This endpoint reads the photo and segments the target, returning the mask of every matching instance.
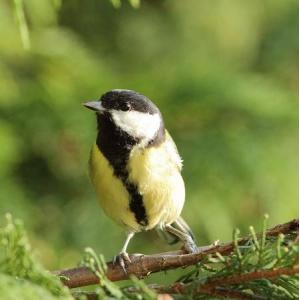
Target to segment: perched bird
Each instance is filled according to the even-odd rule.
[[[131,238],[138,232],[147,230],[156,229],[170,242],[181,240],[188,253],[197,251],[193,236],[187,225],[180,216],[185,200],[185,186],[181,175],[182,161],[179,155],[175,144],[165,128],[162,116],[158,108],[146,96],[130,90],[115,89],[106,93],[97,101],[85,102],[84,106],[96,112],[98,131],[96,142],[92,147],[89,164],[91,178],[101,205],[105,213],[117,223],[125,228],[127,237],[123,247],[117,258],[124,269],[125,263],[130,261],[127,251],[127,247]]]

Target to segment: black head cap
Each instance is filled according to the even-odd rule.
[[[143,95],[131,90],[116,89],[108,92],[101,96],[100,100],[102,105],[105,109],[111,109],[125,111],[131,111],[129,110],[135,111],[152,114],[159,113],[158,108],[152,103],[150,99]]]

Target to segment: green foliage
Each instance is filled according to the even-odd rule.
[[[237,276],[254,272],[258,273],[267,270],[277,270],[281,268],[293,268],[298,258],[298,246],[295,240],[295,234],[281,235],[277,237],[266,237],[266,220],[262,236],[257,236],[253,228],[249,229],[252,235],[246,244],[238,247],[238,234],[236,230],[234,236],[235,250],[226,257],[218,253],[207,257],[188,271],[180,271],[184,274],[176,282],[185,286],[185,296],[173,295],[178,299],[185,299],[188,294],[193,295],[194,299],[211,299],[204,293],[195,291],[207,284],[211,284],[216,280],[223,280],[224,284],[219,283],[213,288],[240,292],[245,296],[254,295],[260,299],[298,299],[298,279],[296,275],[282,276],[277,276],[271,279],[262,277],[258,279],[238,282],[234,284],[226,284],[226,279],[233,275]],[[40,299],[49,300],[53,299],[66,300],[72,298],[67,288],[63,287],[59,279],[43,268],[37,261],[33,254],[21,221],[13,220],[11,216],[7,215],[7,224],[0,228],[0,295],[4,300],[25,299],[31,300]],[[171,286],[149,287],[143,281],[132,277],[124,288],[108,280],[105,274],[107,269],[103,255],[96,255],[92,248],[87,248],[84,253],[81,264],[88,267],[98,276],[100,283],[94,294],[100,299],[140,299],[151,300],[156,298],[156,292],[166,292],[173,294]],[[78,299],[84,299],[87,293],[78,290],[73,294]]]
[[[30,40],[28,28],[28,25],[25,18],[24,6],[23,5],[23,0],[14,0],[15,6],[15,10],[16,16],[18,23],[23,46],[24,46],[24,49],[28,50],[30,47]]]
[[[191,296],[191,299],[212,299],[213,290],[219,291],[220,290],[230,293],[239,293],[241,299],[273,299],[298,299],[298,274],[290,275],[279,275],[269,278],[263,274],[266,271],[275,271],[284,268],[289,268],[292,270],[297,264],[299,251],[295,233],[291,233],[286,235],[281,234],[277,237],[267,236],[266,232],[268,216],[265,216],[262,233],[259,237],[252,226],[250,228],[250,236],[248,241],[244,245],[239,245],[239,233],[236,229],[233,234],[234,250],[231,254],[225,256],[218,253],[214,255],[209,255],[178,279],[175,284],[168,286],[161,286],[153,285],[152,288],[158,292],[171,294],[176,299],[187,299],[186,297]],[[101,288],[96,291],[100,299],[107,297],[114,299],[141,299],[150,300],[156,298],[156,294],[147,287],[144,282],[135,278],[131,278],[131,285],[125,287],[121,287],[109,281],[105,275],[106,268],[104,259],[102,255],[97,256],[93,250],[88,248],[85,253],[83,264],[91,269],[98,277],[101,283]],[[184,287],[184,295],[178,295],[173,287],[179,284]],[[248,275],[253,273],[259,277],[250,279],[245,280],[241,279],[243,275]],[[207,292],[200,289],[208,286],[214,289]],[[227,281],[235,275],[235,282],[231,283]]]
[[[87,267],[96,274],[99,279],[101,288],[96,290],[96,294],[98,295],[99,299],[104,299],[106,297],[110,297],[113,299],[140,299],[151,300],[155,299],[156,294],[148,288],[144,282],[140,280],[133,276],[131,276],[132,287],[139,292],[135,294],[126,292],[126,289],[122,289],[116,284],[110,281],[105,275],[107,268],[103,255],[97,255],[92,248],[86,248],[84,254],[83,258],[80,264]]]
[[[67,288],[63,286],[58,278],[47,271],[39,264],[33,254],[22,224],[19,220],[13,220],[11,216],[7,214],[6,218],[7,224],[0,228],[0,299],[13,300],[18,299],[39,300],[41,299],[50,300],[54,299],[61,300],[73,299],[72,298]]]
[[[129,0],[129,3],[133,6],[131,7],[138,8],[140,7],[140,0]],[[112,4],[115,8],[120,8],[122,3],[122,1],[120,0],[110,0]]]
[[[99,296],[103,297],[106,293],[110,295],[114,298],[117,299],[121,299],[123,298],[123,294],[115,284],[107,279],[106,275],[105,275],[107,268],[103,255],[101,255],[97,256],[94,251],[90,248],[86,248],[85,251],[81,265],[87,266],[89,268],[96,274],[100,281],[100,284],[102,288],[99,293]]]
[[[182,277],[179,281],[186,284],[189,283],[192,292],[194,288],[208,282],[212,283],[216,280],[223,279],[223,283],[216,284],[215,288],[224,289],[229,291],[240,292],[245,298],[255,296],[255,299],[298,299],[298,274],[290,276],[283,275],[268,279],[263,275],[259,279],[238,282],[238,278],[236,284],[226,284],[226,279],[233,275],[247,274],[254,272],[258,274],[268,270],[276,270],[282,268],[292,268],[297,265],[299,250],[295,234],[287,235],[280,235],[276,238],[272,237],[266,237],[264,229],[262,236],[258,237],[253,227],[250,227],[250,232],[252,236],[244,246],[235,246],[235,252],[228,256],[224,256],[218,253],[215,257],[209,256],[205,260],[198,264],[193,271]],[[238,245],[238,235],[235,230],[234,239],[235,245]],[[200,295],[194,299],[203,299],[204,295]]]

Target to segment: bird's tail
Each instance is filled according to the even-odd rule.
[[[181,216],[176,221],[171,224],[171,226],[177,229],[182,232],[187,234],[191,237],[193,241],[195,241],[195,237],[192,231],[188,225]],[[181,240],[178,237],[171,233],[161,228],[156,228],[157,231],[159,236],[166,241],[169,245],[175,244]]]

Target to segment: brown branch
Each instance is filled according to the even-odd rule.
[[[232,252],[234,248],[233,242],[230,242],[214,246],[200,247],[198,253],[186,254],[182,250],[151,255],[130,255],[131,262],[127,267],[127,275],[119,265],[115,265],[111,262],[107,263],[108,268],[106,276],[112,281],[118,281],[128,279],[132,274],[139,278],[143,278],[153,273],[176,268],[192,265],[200,261],[209,254],[214,254],[218,252],[223,255],[226,255]],[[90,285],[99,283],[98,277],[90,270],[86,267],[80,267],[59,271],[55,271],[54,274],[62,276],[62,280],[66,286],[72,288]],[[285,234],[298,231],[298,219],[294,219],[289,222],[275,226],[267,231],[266,234],[268,237],[277,236],[281,233]],[[252,237],[249,236],[239,239],[238,244],[241,245],[245,244]],[[66,276],[68,280],[64,279]]]
[[[294,275],[299,273],[299,266],[297,265],[290,268],[281,268],[270,270],[266,270],[256,271],[223,277],[209,279],[206,283],[195,287],[195,283],[190,283],[186,284],[178,282],[168,287],[153,284],[148,286],[150,289],[154,290],[159,294],[191,294],[196,295],[203,294],[220,297],[228,297],[236,299],[254,300],[265,299],[257,295],[251,295],[241,291],[235,290],[227,286],[239,284],[255,280],[264,279],[272,279],[284,275]],[[92,292],[81,291],[79,292],[73,292],[73,297],[80,300],[80,296],[85,295],[87,299],[91,300],[98,299],[96,293]],[[140,291],[138,288],[130,287],[125,290],[131,293],[135,293]]]
[[[187,294],[196,296],[197,295],[204,295],[202,294],[213,296],[222,297],[222,299],[228,297],[234,299],[260,300],[263,299],[259,296],[254,296],[249,294],[242,291],[234,290],[230,288],[226,287],[207,287],[203,285],[197,287],[194,283],[192,284],[185,284],[178,282],[169,287],[157,285],[149,285],[148,287],[153,290],[158,294],[165,294],[169,295],[180,294],[182,295]],[[138,289],[131,288],[130,292],[135,293],[140,292]]]
[[[253,295],[247,294],[243,292],[234,290],[226,289],[201,289],[201,294],[203,294],[216,297],[221,297],[221,299],[228,298],[232,299],[247,300],[259,300],[266,299],[255,295]]]
[[[298,265],[288,268],[282,268],[266,270],[263,270],[251,272],[241,274],[237,274],[223,278],[223,277],[218,278],[214,278],[210,280],[208,280],[206,284],[203,286],[210,287],[214,287],[220,285],[226,285],[239,284],[244,282],[256,280],[264,278],[265,279],[269,279],[283,275],[293,275],[298,273],[299,271],[299,266]]]
[[[256,271],[245,273],[208,279],[204,284],[200,284],[197,286],[195,286],[195,282],[185,284],[181,282],[177,282],[169,287],[158,285],[149,285],[149,288],[159,293],[174,294],[191,294],[195,295],[204,294],[215,296],[228,297],[236,299],[263,299],[259,296],[255,295],[251,295],[241,291],[235,290],[229,286],[240,284],[251,281],[262,279],[272,279],[284,275],[293,275],[298,274],[299,270],[299,265],[294,266],[289,268],[282,268]],[[127,289],[128,292],[134,293],[140,291],[133,287]]]

